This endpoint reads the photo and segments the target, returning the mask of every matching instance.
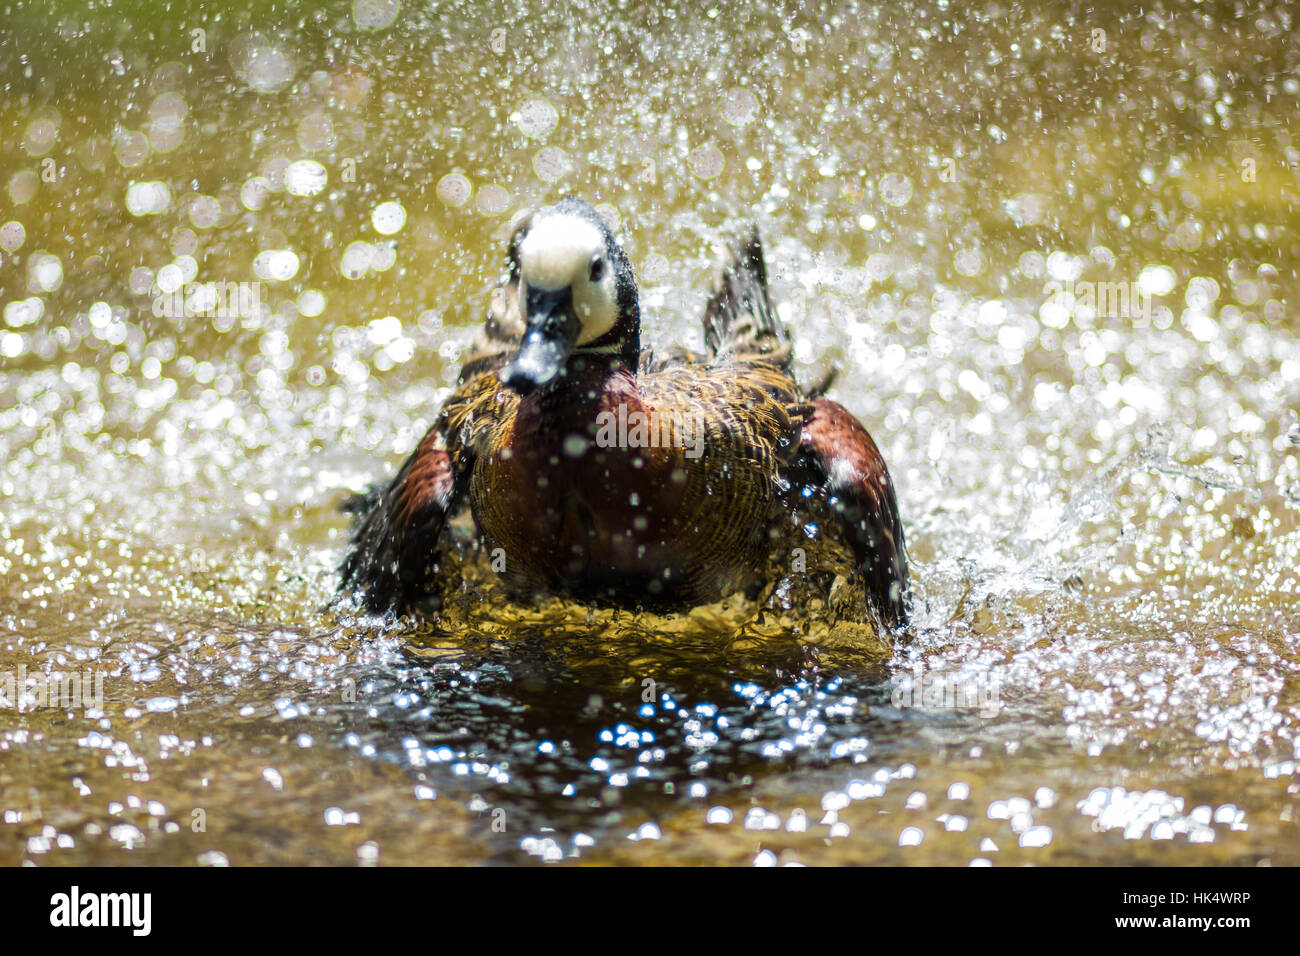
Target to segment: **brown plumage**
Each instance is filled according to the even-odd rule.
[[[867,432],[841,405],[802,392],[790,372],[790,345],[769,304],[761,247],[756,229],[734,244],[704,314],[706,357],[676,349],[658,358],[639,348],[639,312],[631,269],[608,228],[587,205],[571,198],[520,223],[510,243],[508,278],[496,292],[477,349],[463,367],[458,387],[421,443],[389,485],[352,505],[361,516],[343,571],[343,586],[371,610],[400,610],[435,590],[448,517],[468,503],[485,550],[503,560],[506,583],[519,592],[562,593],[580,599],[633,606],[682,607],[711,601],[757,583],[772,549],[786,547],[791,513],[829,514],[859,567],[871,605],[887,623],[905,618],[908,587],[904,540],[893,488],[883,460]]]

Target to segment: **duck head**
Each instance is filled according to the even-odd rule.
[[[585,201],[568,197],[557,204],[534,213],[520,224],[510,244],[510,269],[517,288],[519,313],[524,317],[525,328],[517,354],[499,373],[500,382],[522,395],[565,381],[571,362],[618,359],[635,371],[639,354],[639,312],[637,288],[628,259],[603,218]]]

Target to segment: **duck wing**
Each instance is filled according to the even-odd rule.
[[[887,625],[905,624],[910,606],[909,579],[904,534],[893,482],[882,456],[868,432],[846,408],[825,398],[816,398],[811,404],[813,410],[803,425],[799,453],[786,475],[796,501],[806,492],[824,503],[838,519],[845,542],[849,545],[866,587],[867,598]]]
[[[909,603],[906,544],[892,480],[885,462],[870,435],[845,407],[822,397],[835,375],[828,372],[809,388],[799,389],[792,379],[790,338],[772,307],[767,291],[767,271],[757,227],[751,226],[728,244],[727,255],[704,313],[704,335],[713,367],[784,402],[789,421],[799,430],[793,449],[783,449],[781,481],[798,502],[805,492],[830,508],[863,576],[869,600],[886,623],[899,624],[906,620]],[[757,421],[746,414],[746,408],[733,406],[729,414],[737,430],[763,448],[762,429],[749,427]]]
[[[370,494],[365,502],[358,502],[356,510],[368,505],[354,530],[350,550],[342,566],[341,592],[356,592],[364,609],[376,613],[397,612],[425,590],[436,567],[434,547],[459,494],[454,465],[444,446],[443,436],[430,432],[388,486]]]
[[[766,270],[760,236],[756,225],[751,224],[744,232],[728,241],[726,253],[703,317],[704,336],[710,357],[715,364],[728,364],[760,362],[777,368],[788,374],[790,369],[791,353],[789,338],[771,305],[768,293]]]
[[[446,524],[464,502],[476,454],[492,416],[488,412],[501,388],[492,372],[470,378],[444,405],[437,419],[391,482],[349,500],[343,507],[357,516],[349,551],[342,565],[341,593],[356,592],[364,609],[378,613],[397,612],[429,593],[439,568],[439,541]]]

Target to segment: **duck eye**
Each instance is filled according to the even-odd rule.
[[[592,256],[590,265],[589,276],[591,282],[596,282],[600,281],[604,274],[605,264],[604,260],[599,253]]]

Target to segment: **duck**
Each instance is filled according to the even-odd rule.
[[[506,249],[506,270],[491,296],[487,317],[453,391],[423,438],[392,479],[346,503],[356,520],[341,571],[340,595],[369,612],[396,616],[435,598],[453,543],[448,524],[468,508],[477,541],[511,592],[638,609],[684,609],[761,589],[774,549],[797,547],[797,531],[813,526],[842,543],[861,579],[868,613],[886,627],[906,624],[910,607],[908,559],[895,488],[882,454],[865,427],[844,406],[825,397],[825,385],[802,389],[794,377],[790,337],[771,305],[760,233],[752,224],[730,240],[702,319],[706,352],[642,349],[639,287],[627,256],[607,221],[584,199],[570,197],[517,218]]]

